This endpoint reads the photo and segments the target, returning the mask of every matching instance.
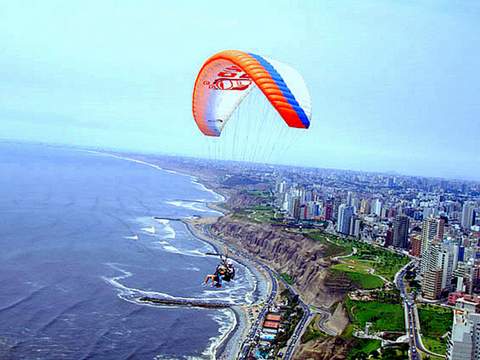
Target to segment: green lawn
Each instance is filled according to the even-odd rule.
[[[384,249],[360,242],[358,242],[354,245],[357,249],[357,254],[351,258],[353,259],[360,260],[365,262],[370,266],[375,269],[375,273],[379,274],[392,281],[393,281],[395,274],[405,265],[409,262],[408,257],[396,254]]]
[[[434,352],[438,354],[445,354],[446,352],[446,339],[428,337],[423,335],[422,340],[422,341],[427,349]]]
[[[245,193],[252,196],[269,200],[273,198],[273,196],[271,192],[270,191],[254,190],[245,190]]]
[[[304,235],[308,236],[308,237],[325,245],[325,256],[329,257],[330,256],[337,256],[350,254],[352,251],[353,244],[341,241],[337,241],[338,238],[334,236],[328,235],[320,231],[316,230],[303,230]]]
[[[258,223],[274,223],[282,220],[283,218],[277,214],[272,206],[266,205],[257,205],[257,206],[245,208],[245,209],[235,211],[233,217],[244,220],[252,221]]]
[[[350,350],[348,354],[347,359],[352,360],[365,360],[369,359],[376,360],[403,360],[408,359],[408,344],[396,344],[381,348],[381,344],[379,340],[359,339],[355,339],[354,345]]]
[[[346,274],[359,288],[366,289],[370,289],[381,288],[384,284],[383,280],[376,276],[368,273],[368,266],[360,262],[352,263],[354,262],[348,262],[336,264],[330,267],[330,270],[334,272],[342,272]]]
[[[294,282],[294,278],[290,275],[287,273],[281,273],[280,276],[287,284],[292,285],[293,285]]]
[[[357,250],[357,254],[349,259],[363,262],[368,266],[373,268],[377,274],[381,275],[388,279],[393,281],[395,274],[405,265],[409,262],[408,257],[399,255],[383,248],[352,239],[346,239],[333,235],[325,233],[319,230],[303,230],[303,233],[307,236],[326,245],[327,256],[333,256],[346,255],[352,252],[354,246]]]
[[[377,331],[404,331],[404,311],[402,305],[398,304],[384,303],[376,301],[355,301],[347,298],[345,302],[353,323],[358,329],[364,329],[366,322],[372,322],[372,330]]]
[[[444,354],[446,350],[446,342],[448,340],[441,337],[451,330],[452,322],[453,318],[451,309],[433,305],[423,305],[418,308],[421,328],[422,340],[427,348],[432,351],[440,354]]]
[[[382,343],[378,340],[364,339],[355,339],[355,344],[353,348],[349,351],[347,359],[352,360],[362,360],[367,359],[369,355],[379,349]]]

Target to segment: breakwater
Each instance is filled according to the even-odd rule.
[[[191,307],[212,308],[216,309],[223,308],[229,308],[233,305],[228,303],[222,302],[208,302],[200,300],[186,299],[166,299],[150,297],[141,297],[138,301],[166,305],[184,306]]]

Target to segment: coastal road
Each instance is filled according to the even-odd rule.
[[[301,306],[303,311],[303,315],[296,327],[293,334],[291,336],[287,345],[287,350],[285,351],[284,358],[286,360],[288,360],[292,358],[296,347],[308,324],[313,315],[310,309],[306,303],[304,303],[297,291],[282,278],[280,276],[277,278],[281,279],[282,283],[288,288],[291,293],[298,296],[299,305]]]
[[[268,275],[270,279],[272,287],[268,296],[254,323],[252,325],[240,348],[239,359],[246,359],[251,349],[252,345],[256,345],[257,335],[260,331],[263,321],[275,299],[278,292],[278,286],[277,279],[270,268],[258,260],[243,251],[236,249],[232,249],[232,253],[235,255],[235,259],[244,265],[237,257],[242,257],[247,259],[263,269]],[[202,228],[203,232],[209,237],[216,240],[221,243],[225,242],[215,235],[211,233],[209,225],[203,225]]]
[[[305,329],[313,315],[308,306],[301,298],[297,291],[290,285],[277,273],[257,259],[242,251],[235,249],[234,254],[239,255],[258,265],[260,267],[267,273],[271,281],[272,287],[263,307],[252,326],[241,347],[239,359],[246,359],[251,349],[251,345],[256,344],[256,337],[260,330],[264,319],[275,299],[278,291],[278,286],[277,279],[279,279],[292,294],[298,296],[299,305],[302,307],[303,315],[288,342],[286,352],[285,350],[284,359],[288,360],[292,358],[296,347]],[[223,241],[219,239],[213,234],[211,232],[209,226],[204,226],[203,231],[210,237],[223,243]],[[330,314],[322,310],[324,318],[328,321]]]
[[[249,332],[244,341],[241,348],[239,359],[246,359],[251,349],[252,345],[256,344],[256,337],[259,332],[262,325],[264,319],[275,299],[278,291],[278,285],[277,280],[274,275],[270,268],[256,260],[248,257],[252,261],[256,262],[260,266],[267,272],[270,278],[272,286],[270,293],[265,303],[255,321],[252,325]]]

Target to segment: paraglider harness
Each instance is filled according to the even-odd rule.
[[[233,265],[228,259],[226,256],[221,256],[221,262],[217,267],[215,274],[220,274],[223,281],[229,282],[234,279],[235,275],[235,269]]]
[[[228,259],[228,255],[220,255],[221,263],[217,266],[213,276],[213,286],[218,287],[222,287],[222,281],[231,282],[235,277],[235,269],[232,263]]]

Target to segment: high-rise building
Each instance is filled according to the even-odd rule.
[[[353,207],[345,204],[341,204],[339,207],[338,212],[337,228],[337,232],[348,235],[350,232],[350,226],[351,220],[353,216]]]
[[[393,229],[389,227],[386,232],[385,240],[384,245],[384,247],[388,247],[393,245]]]
[[[456,309],[454,310],[452,330],[447,346],[447,351],[446,358],[449,360],[480,360],[480,315],[478,312],[479,306],[479,302],[478,298],[470,297],[465,297],[457,299],[456,304]]]
[[[372,203],[372,213],[380,217],[382,216],[382,201],[379,199],[374,199]]]
[[[389,208],[391,209],[387,209],[386,217],[389,219],[394,218],[397,214],[397,210],[394,208]]]
[[[397,248],[406,249],[408,248],[408,238],[409,220],[408,216],[404,215],[397,215],[393,223],[393,246]]]
[[[422,293],[425,298],[432,300],[438,299],[443,290],[450,291],[452,286],[453,268],[456,256],[455,253],[455,246],[448,242],[443,242],[441,243],[435,243],[431,244],[427,252],[422,255],[422,265],[424,268],[421,286],[422,288]]]
[[[440,241],[443,240],[444,235],[445,231],[445,218],[441,217],[437,219],[437,229],[436,236]]]
[[[353,193],[350,191],[348,191],[347,194],[347,198],[346,200],[347,206],[353,206]]]
[[[350,226],[349,235],[359,238],[360,236],[360,232],[361,220],[360,218],[356,216],[352,216],[350,223]]]
[[[430,217],[434,216],[434,209],[431,207],[425,207],[423,210],[422,215],[423,213],[423,219],[426,219]]]
[[[417,257],[420,257],[421,253],[421,245],[422,243],[421,236],[417,234],[411,237],[410,255]]]
[[[370,213],[370,203],[368,199],[362,199],[360,205],[360,213],[366,215]]]
[[[427,299],[431,300],[435,300],[439,298],[441,294],[442,289],[441,288],[442,275],[442,271],[438,269],[430,269],[432,270],[427,270],[423,276],[421,286],[422,292],[422,296]]]
[[[332,220],[333,218],[333,205],[329,200],[325,205],[324,216],[325,220]]]
[[[296,196],[293,200],[292,204],[293,210],[292,208],[293,217],[297,220],[301,219],[300,218],[301,213],[300,204],[301,206],[300,199],[297,197]]]
[[[473,291],[473,264],[469,262],[459,261],[453,273],[456,280],[455,290],[458,291],[465,292],[471,294]]]
[[[475,203],[468,201],[463,204],[461,220],[461,224],[462,228],[466,229],[470,229],[470,227],[474,224],[475,220]]]
[[[421,252],[422,258],[420,266],[420,273],[423,274],[425,273],[428,263],[426,255],[434,240],[437,234],[438,230],[438,226],[439,222],[435,218],[429,217],[431,218],[424,219],[422,224],[421,247]]]
[[[437,234],[438,224],[437,220],[431,217],[423,220],[422,227],[422,253],[426,251],[431,243],[432,243],[434,239]]]
[[[276,184],[276,192],[279,193],[284,193],[286,190],[286,181],[278,181]]]

